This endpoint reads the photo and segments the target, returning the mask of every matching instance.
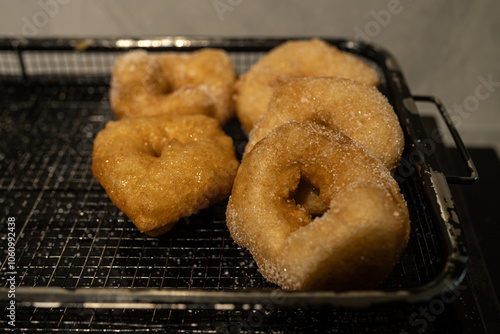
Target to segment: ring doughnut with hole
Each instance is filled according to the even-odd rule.
[[[405,248],[409,237],[410,228],[409,213],[398,185],[380,161],[359,144],[338,130],[331,130],[314,123],[304,123],[292,121],[273,130],[256,145],[243,159],[235,179],[226,214],[227,223],[232,237],[240,245],[249,249],[264,277],[285,289],[297,290],[310,289],[328,289],[339,290],[372,288],[378,285],[390,272]],[[319,190],[319,195],[323,202],[328,203],[328,210],[320,217],[312,218],[307,209],[296,203],[294,196],[299,184],[304,178]]]

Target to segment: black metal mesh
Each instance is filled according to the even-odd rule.
[[[13,51],[0,51],[0,75],[7,76],[20,76],[22,71],[21,72],[21,67],[19,61],[18,54]]]
[[[66,75],[103,76],[108,76],[115,61],[120,56],[121,52],[72,52],[74,51],[60,52],[31,51],[22,53],[25,65],[26,75],[43,75],[49,73],[52,75]]]

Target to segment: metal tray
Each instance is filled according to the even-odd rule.
[[[475,182],[477,171],[438,99],[430,97],[413,98],[395,60],[389,53],[378,47],[340,39],[326,39],[333,45],[359,56],[376,69],[381,79],[379,90],[388,97],[398,116],[406,138],[406,146],[401,165],[395,176],[408,203],[412,224],[412,230],[408,247],[392,272],[377,289],[366,291],[308,291],[296,292],[282,291],[261,276],[250,254],[233,242],[226,227],[224,202],[182,220],[165,236],[155,238],[139,233],[127,217],[114,206],[93,176],[90,168],[93,138],[113,116],[108,101],[109,75],[115,59],[129,49],[140,48],[152,51],[174,51],[187,52],[206,47],[222,48],[229,52],[238,74],[243,73],[270,49],[286,40],[282,39],[230,39],[166,37],[137,39],[56,39],[0,40],[0,127],[2,138],[0,149],[0,199],[3,209],[0,226],[5,227],[9,216],[15,218],[15,267],[9,268],[7,256],[0,261],[0,273],[3,278],[13,271],[16,276],[16,302],[18,306],[49,308],[60,307],[158,309],[210,308],[218,310],[248,309],[276,305],[283,307],[308,307],[319,306],[363,308],[395,302],[413,303],[428,300],[448,289],[454,289],[464,276],[468,257],[460,222],[447,182]],[[414,101],[434,102],[450,127],[470,174],[464,177],[443,175],[439,170],[432,146],[434,138],[426,134]],[[234,141],[240,157],[246,140],[236,119],[224,128]],[[0,301],[7,302],[8,282],[0,287]],[[3,255],[8,247],[8,236],[2,232],[0,242]]]

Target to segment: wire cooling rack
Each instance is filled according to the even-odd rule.
[[[113,118],[107,98],[108,85],[80,84],[75,86],[61,85],[12,85],[0,88],[8,93],[9,100],[16,97],[3,112],[3,138],[1,150],[3,158],[0,180],[0,190],[6,194],[3,204],[7,216],[14,216],[18,222],[26,222],[18,229],[17,250],[17,266],[20,286],[79,288],[77,287],[128,287],[225,289],[274,288],[272,284],[263,279],[249,253],[232,242],[225,223],[225,201],[190,217],[182,219],[172,232],[160,238],[149,237],[139,232],[123,213],[113,205],[91,172],[91,157],[93,137]],[[409,179],[401,184],[410,208],[413,230],[410,244],[399,263],[380,288],[416,287],[431,281],[441,268],[440,246],[424,208],[423,196],[415,191],[415,180]],[[226,130],[235,140],[236,147],[244,148],[245,138],[234,121],[226,126]]]
[[[128,317],[134,318],[142,330],[154,331],[156,327],[183,317],[197,324],[214,321],[220,325],[207,325],[207,330],[226,330],[217,326],[237,327],[242,317],[248,323],[256,313],[263,330],[269,314],[290,326],[298,324],[287,312],[278,311],[277,306],[331,305],[367,307],[377,302],[423,300],[458,281],[463,275],[464,252],[460,237],[446,238],[453,226],[443,218],[433,191],[439,192],[442,186],[429,188],[430,179],[424,173],[403,171],[397,177],[409,208],[412,226],[409,244],[393,271],[376,290],[360,294],[325,292],[287,293],[263,278],[248,251],[234,243],[225,224],[225,201],[178,222],[172,231],[159,238],[142,235],[124,214],[115,207],[93,176],[90,168],[93,139],[109,120],[114,120],[108,101],[109,74],[115,59],[126,50],[101,41],[85,52],[72,50],[70,41],[49,41],[52,48],[26,44],[23,51],[7,50],[0,52],[1,130],[0,159],[0,197],[3,213],[0,221],[3,225],[8,216],[16,219],[16,261],[18,302],[26,307],[18,315],[29,319],[29,328],[44,311],[40,307],[51,311],[50,322],[60,328],[82,321],[90,325],[125,329]],[[377,50],[362,48],[355,44],[336,41],[338,46],[360,55],[377,70],[382,79],[379,89],[387,96],[402,120],[409,93],[396,66],[385,58],[378,59],[376,55],[389,56]],[[339,328],[355,328],[356,324],[386,327],[394,323],[394,308],[351,312],[345,311],[317,311],[311,318],[319,321],[336,321]],[[207,46],[221,46],[228,50],[238,73],[243,73],[271,47],[281,41],[219,41]],[[233,120],[223,128],[233,139],[240,158],[247,140],[237,121]],[[411,142],[418,132],[402,123],[408,142],[402,161],[412,161],[409,156],[416,147]],[[2,259],[0,273],[7,273],[7,259]],[[193,41],[190,48],[179,51],[189,51],[202,47]],[[7,239],[2,233],[1,248],[6,249]],[[170,44],[159,50],[170,51],[176,48]],[[406,306],[399,309],[403,313],[413,310]]]

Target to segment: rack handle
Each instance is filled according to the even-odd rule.
[[[468,151],[465,146],[446,109],[440,99],[434,96],[414,95],[412,96],[415,101],[422,102],[426,102],[433,103],[437,108],[448,128],[448,129],[452,136],[456,146],[464,162],[469,173],[467,176],[445,175],[446,179],[448,183],[459,184],[472,184],[478,181],[478,172]]]

